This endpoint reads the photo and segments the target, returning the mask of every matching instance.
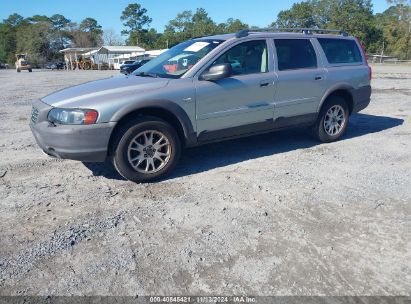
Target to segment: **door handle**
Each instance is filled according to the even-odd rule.
[[[322,80],[325,78],[323,76],[319,75],[315,76],[315,78],[316,82],[318,80]]]
[[[268,81],[263,81],[261,82],[260,83],[260,87],[266,87],[270,85],[270,82]]]

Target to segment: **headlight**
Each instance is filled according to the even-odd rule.
[[[73,125],[85,125],[94,124],[96,121],[98,116],[98,112],[94,110],[74,109],[66,109],[54,108],[49,112],[48,116],[48,120],[53,123]]]

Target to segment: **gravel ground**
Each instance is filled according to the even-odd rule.
[[[174,175],[161,183],[137,185],[123,180],[107,165],[53,159],[44,155],[36,145],[28,126],[31,101],[61,88],[118,73],[107,71],[35,71],[31,73],[0,70],[0,232],[0,295],[108,295],[195,294],[304,295],[411,295],[411,66],[375,66],[374,72],[372,105],[360,114],[354,115],[344,140],[330,144],[319,144],[308,137],[304,130],[293,130],[204,146],[187,151]]]

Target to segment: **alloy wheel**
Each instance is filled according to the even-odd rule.
[[[329,109],[325,115],[324,122],[324,129],[327,134],[331,136],[335,136],[339,134],[344,128],[346,123],[346,115],[345,111],[343,107],[339,105],[334,105]]]
[[[170,159],[172,151],[171,145],[169,139],[161,132],[154,130],[147,130],[140,133],[131,140],[127,152],[128,160],[134,170],[138,172],[148,174],[158,172],[166,166]]]

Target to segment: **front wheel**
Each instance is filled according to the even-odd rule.
[[[338,96],[334,96],[325,103],[321,110],[316,124],[314,125],[313,130],[314,136],[321,141],[327,143],[335,141],[341,138],[347,128],[349,121],[349,110],[346,102],[343,98]]]
[[[155,117],[141,117],[123,127],[115,136],[114,147],[114,153],[112,159],[115,168],[123,177],[131,181],[139,183],[153,181],[163,177],[170,173],[176,165],[179,159],[181,152],[181,145],[179,137],[177,133],[171,125],[164,121]]]

